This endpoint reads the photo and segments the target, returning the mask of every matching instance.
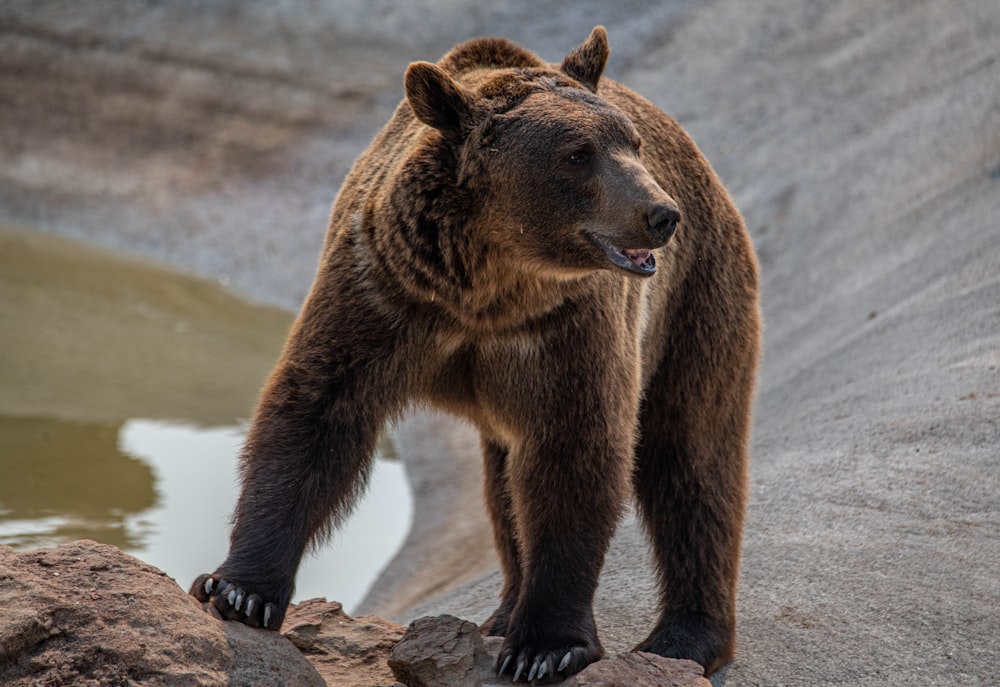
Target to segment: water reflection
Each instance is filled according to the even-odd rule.
[[[237,494],[237,456],[244,437],[243,427],[201,429],[190,425],[131,419],[120,431],[120,448],[150,464],[161,495],[156,507],[142,513],[141,520],[134,523],[137,530],[149,531],[149,537],[134,554],[169,573],[185,585],[198,574],[215,568],[228,548],[229,519]],[[368,495],[331,543],[305,559],[297,577],[295,601],[322,595],[340,601],[349,612],[359,602],[374,578],[399,548],[408,530],[412,499],[402,466],[398,461],[376,460]]]
[[[52,545],[83,538],[110,543],[163,570],[185,587],[198,574],[216,567],[228,548],[229,518],[238,492],[236,459],[245,433],[242,427],[202,428],[187,424],[132,419],[118,426],[62,422],[50,419],[0,418],[0,543],[23,548]],[[305,559],[297,580],[295,600],[323,596],[341,601],[348,610],[360,601],[373,579],[400,546],[407,531],[411,497],[401,464],[396,461],[377,460],[369,495],[331,543]]]
[[[50,419],[0,417],[0,543],[20,547],[45,546],[74,539],[89,538],[113,544],[127,550],[139,548],[148,534],[139,527],[129,526],[129,518],[154,506],[157,500],[153,472],[149,465],[118,449],[119,426],[66,422]]]

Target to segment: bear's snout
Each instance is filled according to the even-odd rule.
[[[680,219],[680,211],[675,205],[667,203],[660,203],[655,205],[646,212],[645,217],[646,227],[650,235],[657,241],[665,244],[672,236]]]

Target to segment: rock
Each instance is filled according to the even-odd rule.
[[[407,687],[495,687],[510,685],[510,675],[499,679],[495,674],[495,660],[503,640],[494,636],[483,639],[474,623],[449,615],[435,617],[425,617],[415,620],[392,651],[388,663],[395,677]],[[565,687],[710,687],[710,683],[703,676],[702,666],[692,661],[669,659],[646,653],[624,653],[598,661],[561,683]]]
[[[0,684],[11,686],[58,685],[255,685],[287,685],[320,686],[326,683],[290,641],[277,634],[258,630],[235,623],[225,623],[208,614],[171,579],[158,570],[110,546],[83,539],[53,548],[22,551],[0,546],[0,607],[4,610],[0,626]]]
[[[465,687],[481,684],[482,668],[492,668],[479,628],[474,623],[448,615],[418,619],[411,623],[401,641],[393,648],[388,664],[396,678],[409,687]]]
[[[605,658],[589,666],[578,674],[563,683],[564,687],[628,687],[645,686],[668,687],[710,687],[710,682],[704,678],[702,666],[693,661],[685,660],[667,659],[650,653],[622,653],[610,658]]]
[[[394,684],[395,678],[386,663],[393,646],[403,637],[406,628],[374,616],[353,618],[346,614],[339,602],[328,602],[324,599],[311,599],[290,607],[282,627],[283,633],[305,656],[329,685],[340,687],[369,687]]]

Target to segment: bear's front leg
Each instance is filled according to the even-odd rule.
[[[388,414],[400,406],[397,380],[404,376],[394,365],[397,332],[371,317],[364,308],[350,309],[351,293],[342,293],[333,298],[311,298],[296,323],[282,357],[262,393],[242,455],[242,487],[234,515],[228,557],[214,573],[198,576],[189,593],[202,602],[211,602],[224,618],[263,628],[279,630],[293,593],[295,576],[307,545],[336,526],[365,486],[378,434]]]
[[[522,568],[517,601],[508,617],[505,638],[497,662],[498,674],[540,683],[556,681],[579,671],[605,654],[597,635],[593,614],[593,599],[606,552],[621,515],[631,463],[631,440],[623,434],[619,437],[599,436],[608,430],[603,417],[570,427],[553,422],[540,440],[512,449],[506,471]]]

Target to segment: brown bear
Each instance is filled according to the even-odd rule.
[[[242,485],[226,560],[214,573],[197,578],[190,593],[235,621],[276,630],[284,617],[303,550],[343,520],[364,488],[380,429],[413,403],[428,403],[473,420],[480,430],[485,463],[485,495],[504,575],[499,605],[482,632],[505,637],[497,662],[498,673],[536,682],[557,681],[603,656],[591,607],[604,557],[631,492],[650,537],[661,584],[659,621],[636,649],[700,662],[709,674],[730,660],[734,649],[735,600],[746,492],[749,425],[760,337],[756,261],[741,218],[713,170],[678,124],[634,92],[601,76],[609,52],[605,30],[601,26],[557,67],[503,39],[478,39],[456,46],[438,63],[413,63],[405,74],[406,99],[353,168],[338,195],[315,283],[261,396],[242,455]]]

